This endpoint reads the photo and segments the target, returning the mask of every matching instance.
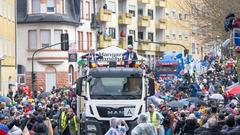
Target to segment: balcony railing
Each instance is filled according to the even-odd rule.
[[[143,27],[149,27],[150,25],[150,16],[140,16],[138,20],[138,26]]]
[[[99,35],[98,40],[99,40],[99,44],[98,48],[100,49],[105,48],[111,45],[112,37],[111,36]]]
[[[150,0],[138,0],[138,3],[149,4],[150,4]]]
[[[166,19],[162,18],[160,18],[156,23],[156,29],[166,29]]]
[[[138,45],[138,49],[136,50],[141,51],[150,51],[151,50],[151,46],[150,43],[146,43],[146,42],[150,42],[148,40],[144,42],[139,42]]]
[[[156,0],[156,6],[159,7],[165,8],[166,6],[166,0]]]
[[[97,19],[98,21],[107,22],[111,21],[112,11],[110,10],[101,8],[98,13],[97,15]]]
[[[119,16],[119,21],[118,19],[119,24],[123,24],[128,25],[132,23],[132,14],[128,13],[125,13]]]
[[[127,42],[126,37],[121,37],[119,40],[119,42],[118,47],[124,49],[126,49]]]

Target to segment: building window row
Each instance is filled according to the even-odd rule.
[[[173,9],[169,11],[166,11],[166,16],[167,16],[173,19],[185,20],[186,22],[188,19],[188,14],[184,13],[178,12],[174,9]]]
[[[63,30],[61,30],[55,29],[54,32],[54,36],[52,36],[51,31],[50,29],[42,29],[44,30],[40,30],[39,39],[41,47],[46,47],[52,44],[51,42],[51,38],[54,37],[54,43],[60,43],[61,39],[61,35],[63,32]],[[37,30],[29,30],[28,33],[28,49],[33,50],[38,48],[37,42],[38,40],[38,35]],[[54,47],[51,49],[60,49],[60,47],[58,46]]]
[[[65,1],[67,0],[44,0],[46,1],[40,0],[29,0],[29,4],[33,6],[29,7],[32,9],[31,12],[33,14],[44,13],[55,14],[53,13],[60,14],[64,14],[65,12]]]
[[[92,32],[88,32],[78,31],[78,35],[77,37],[78,37],[77,41],[78,45],[78,50],[81,51],[88,51],[92,46],[92,41],[93,43],[92,39],[92,35],[93,37]]]
[[[81,14],[80,12],[81,16],[81,20],[82,19],[90,20],[91,16],[90,18],[91,14],[91,8],[90,1],[88,0],[82,0],[81,3]]]
[[[181,40],[188,40],[189,36],[188,32],[184,31],[186,32],[179,31],[177,34],[176,30],[166,30],[166,39]]]

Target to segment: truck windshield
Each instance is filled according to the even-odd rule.
[[[104,78],[93,78],[90,82],[90,95],[91,99],[140,99],[142,94],[142,79],[141,77],[137,78],[133,77],[128,77],[114,78],[106,77]]]
[[[159,66],[158,69],[160,71],[173,71],[177,69],[177,66]]]

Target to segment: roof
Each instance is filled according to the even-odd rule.
[[[38,23],[55,22],[68,23],[66,24],[79,25],[80,23],[80,0],[69,0],[65,2],[69,2],[70,8],[70,13],[66,15],[58,14],[30,14],[32,15],[27,14],[27,0],[18,0],[17,3],[17,23]]]
[[[94,77],[132,77],[130,76],[138,77],[142,76],[143,72],[143,70],[138,68],[129,68],[121,67],[118,67],[114,68],[102,68],[90,69],[89,74]]]

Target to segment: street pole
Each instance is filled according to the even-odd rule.
[[[77,116],[79,120],[80,118],[81,109],[80,111],[81,108],[81,98],[78,94],[77,96]],[[79,65],[79,78],[82,77],[82,65]],[[80,135],[81,124],[79,124],[79,128],[78,135]]]
[[[38,49],[33,52],[32,57],[32,75],[31,73],[32,77],[31,75],[32,81],[32,95],[34,98],[34,94],[33,94],[35,87],[35,81],[33,81],[34,79],[34,57],[36,53],[47,48],[52,48],[50,47],[56,46],[62,43],[61,41],[60,43],[58,43],[51,45]],[[68,41],[64,41],[63,43],[66,42]]]

